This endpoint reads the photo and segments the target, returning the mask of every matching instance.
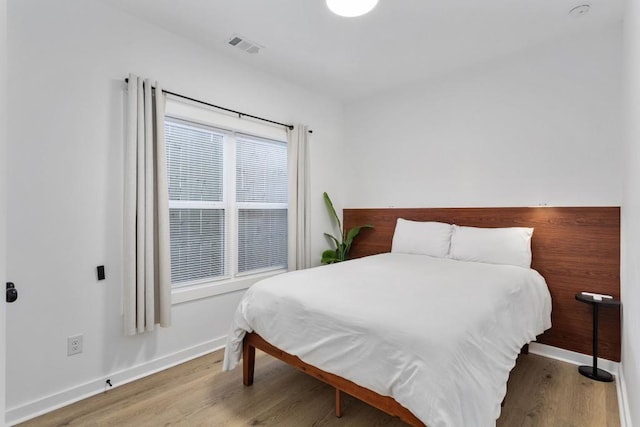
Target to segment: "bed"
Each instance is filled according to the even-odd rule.
[[[234,369],[244,356],[244,383],[252,384],[254,348],[259,348],[337,387],[337,411],[339,415],[339,392],[343,390],[413,425],[444,426],[493,426],[500,413],[500,405],[505,395],[507,379],[521,348],[551,326],[551,297],[545,281],[539,273],[525,265],[491,263],[449,256],[454,247],[443,241],[424,250],[395,250],[342,263],[293,272],[263,280],[250,288],[239,305],[227,342],[224,370]]]

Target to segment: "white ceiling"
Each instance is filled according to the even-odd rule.
[[[342,100],[349,100],[368,94],[432,77],[474,63],[487,60],[562,36],[622,21],[624,0],[382,0],[370,14],[356,18],[341,18],[328,11],[323,0],[102,0],[218,52],[316,91],[321,91]],[[265,47],[257,54],[249,54],[226,44],[232,34],[239,34]],[[591,5],[590,12],[577,17],[568,15],[571,8],[585,3]]]

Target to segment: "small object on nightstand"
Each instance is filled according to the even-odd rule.
[[[612,299],[614,298],[610,295],[602,294],[587,292],[581,292],[581,295],[586,296],[590,296],[594,298],[595,300],[600,301],[604,298],[607,299]]]
[[[575,299],[582,302],[592,304],[593,308],[593,359],[592,366],[580,366],[579,371],[582,375],[595,380],[605,382],[609,382],[613,381],[613,376],[608,372],[597,367],[598,347],[598,310],[599,306],[612,307],[619,307],[622,303],[610,295],[601,294],[586,292],[582,292],[575,295]]]

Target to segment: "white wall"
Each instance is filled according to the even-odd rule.
[[[451,73],[438,79],[354,102],[346,107],[346,156],[354,165],[348,184],[346,197],[350,207],[418,207],[576,205],[620,205],[622,192],[621,93],[621,31],[619,25],[591,33],[564,39],[494,61]]]
[[[640,51],[640,6],[637,1],[628,1],[624,25],[626,110],[626,151],[626,182],[622,206],[621,288],[623,307],[622,368],[626,385],[629,405],[628,409],[632,425],[640,426],[640,267],[639,261],[640,253]]]
[[[7,34],[6,30],[7,6],[6,0],[0,0],[0,285],[4,288],[6,280],[6,184],[6,140],[7,134],[6,130],[7,98],[7,86],[6,82],[7,72]],[[4,296],[0,302],[0,426],[5,426],[5,362],[6,354],[5,350],[6,324],[6,310]]]
[[[130,72],[160,80],[166,89],[283,122],[308,123],[313,129],[311,153],[312,183],[312,245],[316,264],[325,243],[321,233],[330,227],[321,196],[323,190],[331,191],[338,202],[343,201],[340,178],[331,166],[341,158],[342,134],[342,107],[333,101],[237,63],[93,0],[17,0],[9,2],[9,110],[8,185],[8,265],[9,277],[21,286],[19,302],[8,307],[8,413],[12,421],[101,389],[107,377],[123,380],[222,343],[241,293],[233,293],[174,306],[173,327],[136,337],[124,337],[121,317],[122,237],[122,190],[124,77]],[[78,356],[66,357],[66,336],[84,334],[84,352]],[[107,281],[96,281],[95,266],[105,264]]]

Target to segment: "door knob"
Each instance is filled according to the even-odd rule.
[[[11,303],[15,302],[16,301],[18,297],[18,293],[13,282],[7,282],[6,285],[6,302]]]

